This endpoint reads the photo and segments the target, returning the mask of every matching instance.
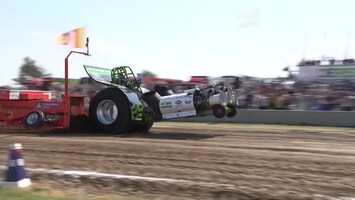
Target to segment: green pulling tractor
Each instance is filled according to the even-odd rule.
[[[134,131],[147,132],[153,125],[157,121],[198,116],[214,115],[216,118],[231,117],[235,117],[237,113],[237,108],[238,102],[236,93],[229,87],[222,84],[218,85],[212,85],[202,88],[196,88],[184,91],[183,93],[175,94],[171,92],[161,91],[149,91],[141,86],[141,74],[135,75],[130,67],[126,66],[122,66],[111,69],[85,65],[84,68],[90,78],[96,82],[101,84],[105,87],[96,93],[91,99],[89,105],[89,116],[92,124],[101,131],[109,133],[122,133]]]

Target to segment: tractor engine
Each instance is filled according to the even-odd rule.
[[[237,113],[236,107],[238,103],[237,99],[237,95],[229,88],[223,85],[212,85],[202,89],[197,88],[184,91],[184,93],[176,94],[172,94],[165,96],[160,96],[158,92],[153,91],[143,94],[142,99],[153,109],[157,119],[170,119],[182,117],[197,116],[214,114],[213,115],[218,118],[229,117],[234,117]]]

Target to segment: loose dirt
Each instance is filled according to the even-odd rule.
[[[93,171],[104,173],[163,178],[179,180],[175,182],[89,177],[77,177],[69,175],[63,175],[28,172],[33,182],[45,182],[57,190],[72,190],[76,188],[84,189],[89,195],[112,194],[143,194],[161,195],[165,197],[196,199],[338,199],[345,197],[355,197],[355,129],[345,128],[311,127],[259,125],[245,125],[169,122],[155,123],[149,134],[134,133],[129,135],[105,135],[97,133],[77,133],[57,132],[25,133],[20,131],[4,132],[0,133],[0,156],[5,164],[6,158],[7,146],[12,143],[22,143],[24,148],[23,153],[27,168],[41,168],[67,170]]]

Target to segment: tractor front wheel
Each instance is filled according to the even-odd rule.
[[[231,118],[236,116],[237,114],[237,110],[236,106],[232,104],[228,104],[227,106],[230,110],[227,115],[227,117]]]

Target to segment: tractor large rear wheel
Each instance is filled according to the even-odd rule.
[[[154,123],[154,121],[150,121],[146,122],[142,122],[136,123],[133,125],[132,132],[136,132],[145,133],[149,132],[149,131],[152,127]]]
[[[95,124],[98,129],[107,133],[119,133],[117,134],[124,133],[130,131],[132,125],[131,114],[128,97],[120,90],[116,88],[106,88],[95,95],[92,100],[90,104],[89,114],[91,121]]]

